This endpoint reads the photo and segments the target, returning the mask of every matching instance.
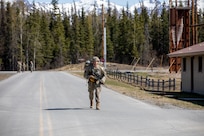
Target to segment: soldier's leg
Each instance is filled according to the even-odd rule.
[[[93,108],[93,104],[94,94],[94,87],[92,83],[88,83],[88,88],[89,96],[90,104],[90,108]]]
[[[100,108],[100,97],[101,87],[96,87],[95,97],[96,101],[96,109],[99,110]]]

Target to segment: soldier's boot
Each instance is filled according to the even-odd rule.
[[[90,108],[93,108],[93,100],[90,100]]]
[[[100,110],[100,103],[97,102],[96,105],[96,110]]]

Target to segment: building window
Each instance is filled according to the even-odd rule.
[[[186,58],[183,58],[183,72],[187,71],[186,70]]]
[[[202,57],[200,57],[202,56],[198,57],[198,71],[201,72],[202,72]]]

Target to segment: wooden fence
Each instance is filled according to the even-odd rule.
[[[150,91],[162,91],[160,92],[175,90],[175,86],[176,86],[175,82],[175,78],[171,79],[170,77],[168,80],[164,80],[158,79],[159,80],[151,79],[148,76],[146,77],[139,76],[133,73],[122,72],[116,71],[109,71],[108,69],[107,73],[108,77],[122,81],[137,86],[139,86],[144,89]]]

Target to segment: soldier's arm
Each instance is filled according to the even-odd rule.
[[[101,83],[104,84],[106,80],[106,72],[102,66],[101,69],[102,76],[100,80]]]

